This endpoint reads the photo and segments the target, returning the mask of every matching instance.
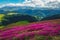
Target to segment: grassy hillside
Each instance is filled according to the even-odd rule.
[[[19,25],[23,25],[27,24],[31,22],[36,22],[38,20],[34,17],[29,15],[22,15],[17,13],[9,12],[11,13],[4,14],[0,14],[0,28],[10,27]]]
[[[7,25],[7,27],[19,26],[20,25],[25,25],[29,23],[28,21],[18,21],[18,22]]]
[[[0,23],[2,21],[4,16],[6,16],[4,14],[0,14]]]

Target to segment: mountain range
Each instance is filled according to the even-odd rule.
[[[53,15],[60,14],[60,9],[55,9],[45,8],[41,8],[28,6],[13,6],[7,5],[9,6],[5,6],[1,8],[0,9],[0,14],[8,14],[10,12],[18,13],[26,15],[26,14],[29,15],[33,16],[37,16],[41,18],[48,17]]]

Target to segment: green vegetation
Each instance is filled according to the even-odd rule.
[[[4,14],[0,14],[0,23],[2,21],[4,16],[6,16]]]
[[[5,27],[10,27],[22,25],[25,25],[29,23],[28,21],[17,21],[19,22],[12,23],[6,26],[2,26],[4,25],[0,26],[0,30],[1,29]]]
[[[10,12],[6,14],[0,14],[0,28],[3,28],[7,26],[9,27],[12,26],[10,27],[18,25],[23,25],[27,24],[31,22],[36,22],[38,20],[34,17],[29,15],[24,15],[26,14],[22,15],[23,14],[17,13]]]
[[[45,40],[46,38],[46,36],[35,36],[35,38],[33,39],[38,40]]]
[[[25,25],[29,23],[28,21],[18,21],[18,22],[7,25],[7,27],[19,26],[20,25]]]

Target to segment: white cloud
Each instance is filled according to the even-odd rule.
[[[44,6],[44,3],[40,0],[32,0],[30,1],[26,0],[26,1],[22,3],[26,4],[24,5],[29,4],[31,5],[32,4],[36,6]]]
[[[0,6],[0,8],[4,7],[5,6],[23,6],[23,5],[19,3],[15,4],[14,3],[10,3],[8,4],[4,4]]]
[[[60,2],[60,0],[26,0],[22,3],[15,3],[17,4],[11,3],[2,5],[0,8],[6,6],[25,6],[38,7],[44,7],[48,8],[46,7],[53,8],[58,7]]]
[[[55,7],[56,7],[57,4],[57,8],[59,3],[60,3],[60,0],[25,0],[25,2],[22,2],[26,5],[32,5],[32,4],[36,6],[34,7],[52,7],[52,8]],[[54,6],[53,6],[53,5],[54,5]]]

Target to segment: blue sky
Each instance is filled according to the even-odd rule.
[[[0,4],[9,3],[21,3],[26,0],[0,0]]]

